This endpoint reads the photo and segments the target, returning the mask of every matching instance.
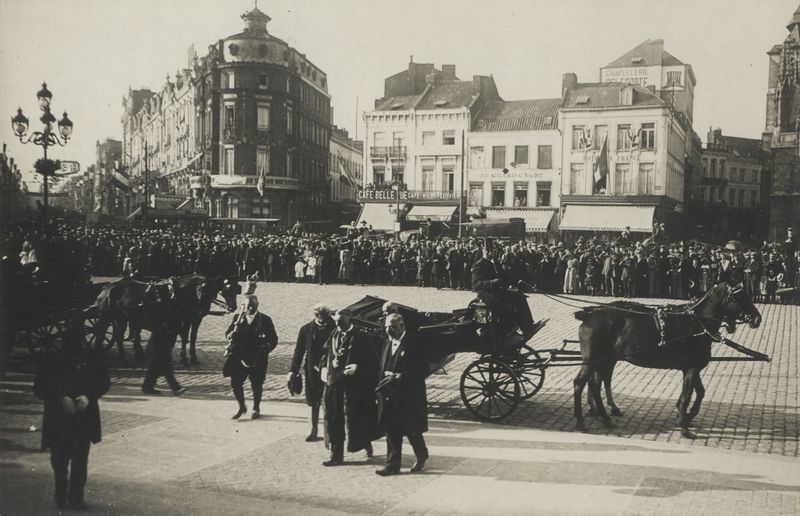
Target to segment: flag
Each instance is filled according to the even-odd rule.
[[[267,153],[264,154],[264,159],[261,164],[259,174],[259,176],[256,187],[258,192],[262,198],[264,194],[265,181],[266,177],[266,167]]]
[[[606,188],[606,179],[609,170],[608,163],[608,159],[607,138],[605,138],[599,155],[594,167],[594,183],[595,189]]]

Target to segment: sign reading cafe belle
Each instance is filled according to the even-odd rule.
[[[442,191],[404,190],[400,192],[400,201],[458,201],[459,197],[458,192]],[[377,190],[367,189],[359,192],[358,197],[358,201],[383,201],[390,202],[397,201],[397,191],[392,189],[383,189]]]

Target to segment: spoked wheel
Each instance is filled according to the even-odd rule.
[[[499,420],[509,415],[516,407],[520,398],[520,383],[514,371],[509,365],[490,356],[485,356],[471,363],[462,374],[460,382],[460,392],[463,403],[469,412],[478,419],[493,421]]]
[[[113,339],[115,328],[115,323],[109,324],[98,342],[97,330],[99,319],[95,314],[84,318],[84,340],[87,346],[92,349],[103,350],[107,350],[111,348],[113,344]]]
[[[545,376],[545,368],[542,364],[543,360],[539,354],[532,348],[527,345],[522,345],[519,350],[519,354],[512,359],[510,363],[518,377],[520,385],[520,399],[525,400],[529,399],[539,391],[543,384]]]
[[[59,351],[61,348],[61,338],[65,328],[64,323],[60,321],[54,321],[50,320],[30,332],[30,339],[28,342],[28,348],[31,355],[37,358],[41,358],[49,354]]]

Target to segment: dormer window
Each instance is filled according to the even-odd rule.
[[[583,105],[588,104],[589,102],[589,96],[585,95],[580,95],[582,96],[578,96],[576,100],[576,104]]]
[[[232,56],[237,56],[239,53],[239,45],[233,43],[229,45],[229,51]]]
[[[622,106],[631,106],[633,103],[633,88],[629,86],[625,86],[620,89],[619,95],[619,104]]]
[[[258,88],[261,89],[267,89],[268,87],[268,78],[266,74],[260,74],[258,78]]]
[[[448,101],[446,100],[438,100],[434,102],[434,106],[439,107],[440,107],[444,106],[448,104]]]
[[[643,58],[641,57],[635,57],[631,59],[631,63],[634,64],[641,64],[643,60]]]

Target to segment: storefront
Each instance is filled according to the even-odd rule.
[[[400,190],[398,199],[398,190],[364,190],[359,193],[359,200],[363,205],[356,223],[357,228],[367,228],[371,226],[373,230],[391,232],[424,227],[428,229],[434,228],[434,233],[457,231],[457,225],[459,221],[459,212],[460,198],[456,192],[435,192],[408,190]]]

